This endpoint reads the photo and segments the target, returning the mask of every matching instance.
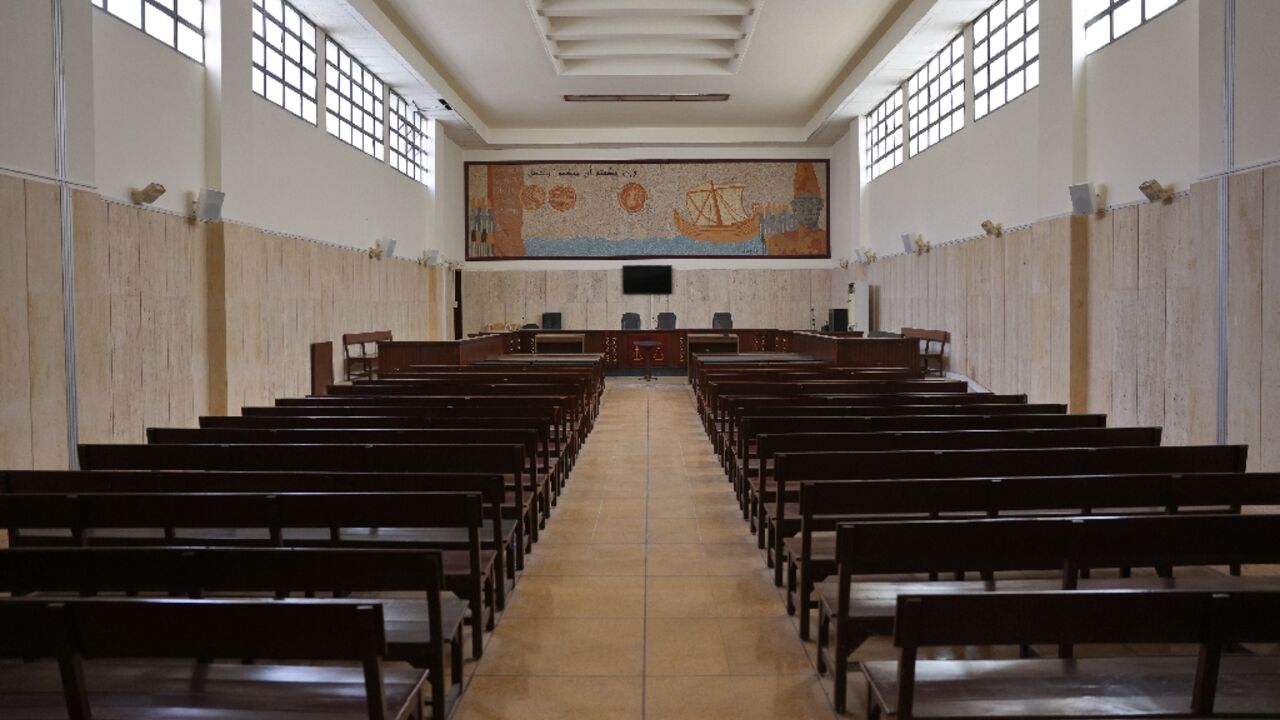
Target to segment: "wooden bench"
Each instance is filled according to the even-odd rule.
[[[401,404],[372,406],[365,404],[348,405],[243,407],[241,416],[202,416],[199,421],[200,427],[225,427],[244,418],[251,426],[262,418],[343,417],[371,419],[380,418],[395,418],[397,422],[422,421],[423,425],[408,425],[412,427],[432,427],[434,422],[448,428],[448,422],[454,419],[483,419],[497,416],[506,419],[529,419],[542,421],[549,429],[552,444],[561,454],[566,468],[571,466],[577,448],[564,423],[561,408],[554,406],[531,406],[482,403],[474,407],[450,404],[413,406]]]
[[[869,718],[890,714],[902,720],[920,717],[1042,718],[1051,717],[1280,717],[1280,658],[1226,652],[1233,643],[1280,641],[1280,592],[1272,591],[1130,591],[1055,593],[1004,593],[945,595],[904,595],[898,598],[894,643],[901,649],[898,662],[870,662],[861,666],[869,687]],[[1005,645],[1031,642],[1073,644],[1187,643],[1199,646],[1196,656],[1148,657],[1091,657],[1084,659],[919,660],[920,651],[929,647],[963,645]]]
[[[337,429],[333,428],[309,428],[259,429],[241,428],[219,429],[195,428],[147,428],[147,441],[154,445],[230,444],[273,444],[277,445],[306,444],[371,445],[499,445],[518,444],[524,448],[522,463],[524,481],[521,489],[528,487],[538,499],[543,520],[549,515],[554,493],[559,483],[555,468],[544,465],[539,459],[541,450],[536,429],[456,428],[392,429],[364,428]],[[457,466],[442,470],[461,471]]]
[[[774,475],[774,507],[770,521],[780,528],[787,519],[786,504],[798,500],[798,495],[788,495],[788,484],[808,481],[1049,475],[1056,474],[1140,474],[1158,472],[1245,472],[1248,446],[1215,446],[1146,447],[1044,448],[1003,449],[798,452],[777,454]],[[774,562],[775,584],[783,585],[783,568],[781,562]],[[783,551],[781,537],[775,533],[774,558],[780,561]]]
[[[377,343],[381,341],[389,341],[393,340],[391,331],[374,331],[359,333],[347,333],[342,336],[345,377],[349,380],[374,377],[377,372]]]
[[[739,477],[747,481],[760,470],[757,438],[763,434],[778,434],[866,432],[895,432],[973,430],[1101,428],[1106,427],[1106,415],[1096,414],[929,415],[879,416],[851,415],[845,410],[823,406],[811,407],[770,407],[753,409],[738,418],[734,442],[737,448],[734,453]]]
[[[521,551],[516,518],[520,500],[506,486],[506,478],[500,474],[462,473],[337,473],[297,472],[97,470],[93,471],[0,471],[0,493],[37,494],[127,493],[142,494],[167,493],[272,493],[421,492],[478,493],[482,498],[484,516],[490,528],[488,539],[481,546],[496,552],[495,567],[504,568],[506,582],[495,582],[495,603],[499,611],[505,607],[507,585],[515,582],[521,563],[517,562]],[[469,545],[469,533],[464,529],[436,528],[432,534],[433,545],[442,549],[465,550]]]
[[[1161,428],[1070,428],[1066,429],[979,429],[942,432],[826,433],[765,434],[757,436],[760,467],[754,485],[747,483],[755,501],[755,517],[759,523],[758,542],[760,548],[769,547],[779,585],[781,581],[785,538],[795,535],[800,529],[798,514],[799,490],[793,483],[787,490],[786,477],[771,490],[769,484],[772,461],[780,454],[807,452],[850,451],[975,450],[1087,448],[1159,447],[1161,437]],[[774,511],[769,509],[772,500]]]
[[[1280,474],[1231,473],[1223,474],[1191,474],[1043,476],[832,482],[800,482],[799,535],[784,540],[784,560],[787,564],[788,612],[798,612],[801,637],[808,640],[813,586],[836,571],[836,525],[858,519],[916,519],[1001,517],[1009,515],[1119,513],[1238,512],[1243,505],[1280,505]]]
[[[435,472],[454,473],[502,473],[521,510],[515,517],[522,548],[528,553],[539,535],[539,509],[545,509],[545,503],[538,502],[539,492],[535,478],[527,476],[526,446],[514,444],[414,445],[374,445],[226,443],[220,444],[177,445],[82,444],[79,449],[81,468],[88,470],[166,470],[291,471],[367,473]],[[517,566],[523,567],[523,553],[515,553]]]
[[[832,667],[837,711],[843,712],[846,706],[848,657],[867,638],[886,631],[886,596],[942,592],[986,592],[1003,588],[1046,590],[1080,588],[1082,569],[1156,567],[1164,578],[1128,578],[1088,581],[1110,587],[1150,589],[1164,586],[1174,567],[1280,562],[1280,515],[1185,515],[966,520],[927,520],[900,522],[857,522],[837,526],[837,579],[814,586],[820,610],[818,639],[819,671]],[[983,579],[975,582],[921,582],[913,577],[923,572],[978,572]],[[996,572],[1051,571],[1058,577],[1041,580],[996,580]],[[854,583],[855,575],[906,576],[900,582]],[[1237,586],[1251,581],[1221,576],[1213,580],[1215,587]],[[1260,582],[1275,584],[1276,578],[1263,578]]]
[[[387,647],[381,605],[348,601],[200,600],[150,599],[146,600],[44,599],[9,598],[0,600],[0,656],[15,658],[51,658],[57,662],[5,663],[0,670],[0,714],[9,717],[106,717],[130,720],[200,716],[242,720],[270,717],[285,720],[420,720],[423,716],[425,671],[382,667]],[[250,659],[299,662],[305,664],[283,666],[195,662],[206,658]],[[331,663],[360,663],[359,669]],[[190,664],[174,663],[178,659],[193,660]]]
[[[570,450],[570,468],[586,434],[586,429],[579,424],[570,410],[570,403],[564,397],[542,396],[478,396],[455,395],[451,396],[370,396],[291,398],[277,399],[275,407],[243,407],[241,415],[274,415],[356,414],[446,416],[488,415],[500,408],[504,414],[516,417],[522,412],[550,411],[554,414],[557,431],[566,441]]]
[[[0,551],[0,591],[16,595],[74,593],[82,596],[160,594],[197,599],[210,596],[248,596],[269,593],[280,599],[326,592],[343,599],[354,593],[359,600],[381,604],[385,626],[386,660],[402,661],[427,670],[433,718],[446,718],[449,704],[462,691],[462,629],[467,605],[450,595],[441,598],[444,582],[441,554],[431,550],[168,548],[19,548]],[[396,599],[380,597],[377,593],[415,593],[419,597]],[[451,659],[451,672],[446,676],[447,658]]]
[[[86,494],[11,494],[0,496],[0,527],[8,527],[10,546],[179,546],[437,548],[436,528],[461,528],[467,533],[466,549],[442,549],[446,588],[467,599],[471,616],[473,657],[481,657],[484,629],[492,624],[492,593],[496,552],[481,548],[482,506],[479,494],[445,493],[240,493]]]
[[[537,433],[540,470],[556,477],[562,488],[564,484],[565,451],[547,415],[543,417],[450,417],[327,415],[303,416],[202,416],[199,420],[199,427],[213,429],[389,429],[409,430],[418,429],[476,429],[531,430]]]

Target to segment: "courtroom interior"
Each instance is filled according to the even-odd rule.
[[[1280,138],[1280,0],[0,0],[0,720],[801,720],[1280,717]]]

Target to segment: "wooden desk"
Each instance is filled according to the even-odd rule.
[[[533,336],[531,343],[531,352],[537,354],[545,353],[562,354],[581,353],[585,352],[586,336],[582,333],[540,333]]]
[[[652,349],[652,368],[685,368],[689,364],[689,336],[711,336],[722,346],[710,352],[743,352],[788,351],[792,331],[768,329],[735,329],[729,332],[705,329],[647,330],[521,330],[503,334],[509,338],[507,353],[534,353],[536,340],[537,353],[552,352],[565,352],[561,345],[547,345],[558,336],[574,337],[573,351],[602,354],[607,369],[641,369],[644,364],[644,354],[635,347],[634,342],[658,342],[662,346]],[[726,336],[736,339],[736,350],[727,344]],[[581,350],[576,344],[581,337]]]
[[[739,353],[740,343],[738,336],[732,333],[689,333],[687,337],[688,351],[689,355],[698,354],[723,353]]]

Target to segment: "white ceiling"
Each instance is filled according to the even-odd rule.
[[[730,15],[738,21],[754,17],[754,29],[741,24],[744,42],[735,60],[736,72],[725,62],[716,75],[663,74],[664,68],[604,76],[560,72],[552,55],[565,43],[546,44],[553,22],[535,15],[543,6],[569,13],[625,9],[632,17],[612,19],[624,30],[636,12],[669,13],[672,8],[727,5],[719,0],[448,0],[376,0],[459,96],[448,100],[475,115],[467,119],[502,144],[536,143],[560,130],[591,129],[590,142],[645,142],[646,129],[685,128],[696,131],[689,141],[715,142],[718,128],[740,141],[769,142],[778,136],[750,130],[789,128],[792,138],[815,118],[849,69],[849,65],[897,0],[732,0],[726,4],[752,6],[752,15]],[[565,103],[564,94],[702,93],[730,93],[730,101],[717,103]],[[560,19],[595,21],[597,33],[611,21],[608,13],[602,17]],[[650,37],[679,31],[680,25],[660,25]],[[596,61],[601,72],[619,70],[615,61]],[[724,17],[720,16],[685,17],[684,21]]]

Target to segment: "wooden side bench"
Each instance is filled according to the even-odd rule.
[[[81,595],[161,593],[198,599],[210,595],[245,595],[267,592],[279,599],[325,591],[340,599],[354,592],[363,601],[382,605],[387,643],[385,658],[428,670],[433,718],[445,718],[450,702],[462,692],[462,631],[467,605],[450,594],[442,598],[444,581],[440,551],[428,550],[165,548],[19,548],[0,550],[0,591],[17,595],[53,593],[77,593]],[[377,593],[421,593],[417,598],[385,599]],[[451,656],[451,672],[446,676],[446,657]]]
[[[50,546],[94,547],[151,546],[328,547],[436,549],[429,531],[434,528],[465,528],[468,536],[465,550],[442,550],[446,588],[467,599],[471,616],[473,657],[481,657],[484,629],[493,623],[487,612],[496,553],[481,549],[482,508],[479,494],[445,493],[303,493],[299,494],[205,493],[135,494],[130,493],[65,495],[11,494],[0,496],[0,527],[8,528],[11,547]]]
[[[57,660],[0,665],[0,716],[147,719],[165,717],[215,716],[235,720],[269,717],[285,720],[422,720],[424,670],[381,667],[387,646],[381,605],[346,601],[203,600],[139,599],[121,600],[0,598],[0,656]],[[286,666],[240,664],[244,658],[304,663]],[[236,664],[193,662],[206,658],[236,659]],[[330,665],[335,662],[359,663],[359,668]],[[172,663],[176,659],[191,659],[191,664]]]
[[[898,597],[894,642],[901,649],[898,662],[867,662],[861,667],[869,685],[869,718],[890,714],[901,720],[919,717],[974,718],[1119,717],[1275,717],[1280,715],[1280,657],[1227,654],[1232,642],[1280,642],[1280,592],[1143,591],[905,595]],[[1140,657],[1092,657],[1084,659],[918,660],[920,649],[934,646],[1027,644],[1031,643],[1089,644],[1184,643],[1199,645],[1198,656]]]

